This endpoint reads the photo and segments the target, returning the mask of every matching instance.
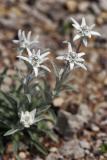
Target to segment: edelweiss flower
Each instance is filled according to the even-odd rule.
[[[23,112],[22,110],[21,114],[20,123],[21,123],[25,126],[24,127],[28,128],[36,122],[35,116],[36,114],[36,109],[32,110],[31,112],[27,111]]]
[[[28,32],[27,36],[25,35],[25,31],[23,31],[19,30],[18,33],[18,39],[20,40],[13,40],[14,43],[19,45],[19,48],[21,52],[25,49],[29,48],[30,50],[30,48],[34,43],[38,43],[38,39],[37,41],[38,37],[39,36],[37,36],[35,41],[31,41],[31,31]]]
[[[100,33],[96,32],[92,30],[95,26],[95,24],[94,24],[90,26],[87,25],[84,16],[82,19],[81,25],[73,18],[70,19],[73,21],[73,24],[72,24],[75,29],[76,27],[76,29],[78,32],[76,36],[75,36],[73,40],[74,40],[74,41],[79,39],[82,38],[83,43],[86,47],[87,45],[87,39],[90,38],[92,37],[90,36],[100,36]]]
[[[36,54],[34,49],[32,52],[28,49],[27,49],[29,57],[21,56],[16,56],[19,58],[27,62],[32,66],[35,73],[36,78],[38,76],[38,72],[39,68],[41,68],[50,72],[51,72],[49,68],[44,65],[42,65],[43,62],[49,59],[47,58],[49,57],[45,57],[49,54],[51,53],[49,52],[45,52],[42,54],[40,54],[40,50],[36,51],[38,52]]]
[[[87,70],[86,66],[82,63],[84,63],[84,59],[82,58],[80,58],[86,54],[82,52],[81,53],[77,53],[72,50],[72,47],[70,42],[65,42],[68,43],[68,54],[63,56],[57,56],[59,57],[55,57],[60,60],[65,60],[69,63],[70,67],[70,71],[71,70],[75,67],[77,67],[77,66],[82,68],[86,70]]]

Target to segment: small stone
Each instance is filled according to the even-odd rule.
[[[50,153],[46,158],[46,160],[64,160],[62,156],[63,155],[61,155],[58,153]]]
[[[92,4],[91,2],[91,8],[90,9],[95,13],[93,14],[100,15],[101,11],[97,3],[93,2]]]
[[[50,150],[50,152],[57,152],[59,150],[55,147],[51,147]]]
[[[103,71],[99,73],[98,76],[98,81],[102,83],[107,84],[107,83],[104,83],[107,81],[106,76],[107,78],[107,72],[105,70],[101,70]]]
[[[83,158],[85,154],[84,150],[82,148],[78,147],[76,148],[75,149],[74,154],[74,158],[77,159]]]
[[[13,146],[10,142],[7,146],[6,151],[7,154],[12,153],[13,153],[14,149],[13,150]]]
[[[3,60],[4,64],[5,65],[9,67],[10,65],[10,60],[7,58],[6,58]]]
[[[23,160],[26,158],[26,153],[24,152],[20,152],[19,155],[19,157]]]
[[[89,26],[93,24],[95,24],[95,16],[92,14],[89,14],[85,15],[85,17],[86,21]]]
[[[85,154],[84,149],[80,147],[79,141],[76,139],[74,139],[68,142],[65,142],[61,148],[60,147],[60,152],[63,156],[68,157],[74,157],[76,159],[83,158]]]
[[[83,140],[84,141],[80,141],[80,146],[84,149],[90,149],[90,145],[87,141]]]
[[[100,18],[101,18],[103,22],[104,23],[102,24],[107,23],[107,12],[102,12],[99,17]]]
[[[33,159],[34,160],[44,160],[38,156]]]
[[[53,102],[54,106],[59,107],[61,107],[64,102],[64,99],[60,97],[56,98],[53,100]]]
[[[9,76],[14,76],[16,73],[16,71],[12,69],[8,69],[7,74]]]
[[[91,127],[92,131],[98,132],[100,130],[99,127],[94,124],[92,124]]]
[[[57,122],[55,127],[56,129],[62,136],[67,137],[71,137],[72,135],[72,128],[70,127],[69,120],[72,115],[70,113],[63,110],[60,110],[58,114],[58,117]]]
[[[102,25],[103,24],[103,20],[101,16],[97,16],[99,17],[96,17],[96,22],[98,25]]]
[[[105,160],[104,156],[102,154],[100,157],[100,160]]]
[[[32,160],[44,160],[38,156],[37,156]]]
[[[100,132],[100,134],[99,132],[97,136],[99,139],[107,137],[107,134],[103,132]]]
[[[66,6],[68,10],[72,13],[76,12],[77,10],[78,5],[76,1],[72,0],[68,0],[66,3]]]
[[[99,0],[101,9],[107,11],[107,0]]]
[[[4,84],[1,85],[1,90],[5,92],[9,92],[10,91],[10,87],[8,85]]]
[[[85,123],[87,123],[89,119],[90,120],[92,116],[92,113],[88,106],[85,104],[81,104],[78,111],[78,115],[77,115],[81,120],[82,121]]]
[[[105,153],[104,156],[105,157],[107,158],[107,153]]]
[[[5,84],[10,86],[12,83],[12,79],[10,77],[6,77],[4,80],[4,82]]]
[[[107,119],[105,120],[100,123],[102,127],[103,126],[107,126]]]
[[[89,155],[90,153],[90,151],[86,149],[85,150],[85,154]]]
[[[75,114],[75,115],[68,112],[64,110],[61,110],[59,111],[57,120],[56,127],[55,127],[58,132],[63,136],[66,138],[68,138],[72,137],[74,133],[78,133],[76,132],[81,129],[83,127],[84,123],[88,123],[88,122],[91,118],[92,117],[92,113],[87,105],[83,104],[79,107],[77,114]]]
[[[91,4],[87,1],[82,1],[84,2],[81,2],[78,6],[79,11],[82,12],[86,12],[90,5]]]
[[[107,85],[107,77],[104,81],[104,85]]]

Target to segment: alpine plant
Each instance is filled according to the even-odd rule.
[[[93,36],[100,36],[100,34],[92,29],[95,27],[95,24],[88,26],[84,17],[83,16],[82,21],[80,25],[74,18],[71,18],[72,22],[73,22],[72,26],[77,30],[77,33],[74,38],[73,41],[80,40],[80,42],[76,49],[73,50],[72,47],[71,43],[68,41],[64,41],[68,46],[68,52],[63,55],[58,56],[55,58],[59,60],[63,60],[66,62],[64,68],[60,70],[59,69],[56,64],[53,66],[56,78],[56,83],[54,89],[50,88],[49,93],[44,90],[42,90],[43,94],[40,95],[48,94],[50,95],[46,95],[47,101],[47,102],[51,103],[45,105],[51,106],[52,102],[49,101],[48,100],[48,96],[49,98],[51,95],[51,101],[53,101],[54,95],[58,95],[55,93],[59,93],[58,90],[61,90],[61,84],[62,86],[64,80],[66,80],[68,75],[72,70],[77,68],[80,67],[83,69],[87,70],[87,68],[85,64],[85,61],[83,57],[85,54],[84,52],[80,52],[81,43],[85,46],[89,45],[88,44],[88,39],[92,37]],[[40,91],[41,93],[40,88],[41,88],[39,84],[42,81],[39,81],[39,77],[41,69],[44,73],[44,70],[52,73],[53,74],[49,68],[43,63],[47,61],[48,60],[49,62],[49,57],[48,57],[50,53],[49,51],[43,51],[42,53],[40,49],[36,49],[36,52],[33,47],[31,46],[38,42],[38,40],[36,36],[36,40],[32,41],[31,38],[31,32],[30,30],[26,36],[25,31],[19,30],[18,33],[18,40],[13,40],[14,43],[18,45],[19,51],[20,54],[16,57],[22,61],[24,61],[28,68],[29,70],[29,65],[31,66],[29,71],[31,71],[32,68],[32,72],[29,72],[22,82],[25,85],[23,85],[27,91],[26,95],[30,95],[29,89],[27,88],[32,80],[36,77],[37,85],[38,83],[39,88],[38,92]],[[19,123],[25,128],[29,128],[34,124],[44,119],[42,115],[43,115],[43,111],[42,113],[38,118],[37,113],[37,111],[36,106],[32,111],[24,110],[22,109],[20,113],[20,118]],[[13,130],[10,130],[5,133],[5,135],[9,135],[14,133],[20,130],[21,129],[17,129]],[[28,52],[26,53],[28,54],[23,54],[24,51]],[[31,98],[30,102],[32,99],[32,95],[31,94]],[[44,81],[44,84],[46,84],[46,81]]]

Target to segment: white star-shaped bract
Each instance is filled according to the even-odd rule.
[[[42,64],[44,62],[50,58],[46,57],[49,56],[47,55],[51,53],[47,51],[42,54],[40,52],[40,48],[37,52],[36,54],[34,49],[32,52],[27,48],[28,53],[28,57],[22,56],[17,56],[18,58],[27,62],[31,65],[34,71],[36,78],[38,75],[39,68],[41,68],[48,71],[49,72],[51,72],[49,68],[46,66]]]
[[[19,30],[18,31],[18,40],[13,40],[14,43],[18,45],[19,45],[19,49],[22,54],[23,50],[29,48],[30,49],[32,45],[39,42],[38,40],[38,36],[37,35],[34,41],[31,41],[31,31],[28,32],[26,36],[25,33],[25,31]]]
[[[93,29],[95,26],[95,24],[94,24],[90,26],[87,25],[86,22],[85,18],[83,16],[82,20],[81,25],[73,18],[71,18],[72,22],[73,22],[72,26],[77,30],[77,34],[74,38],[73,41],[75,41],[79,39],[82,39],[84,45],[87,46],[88,38],[91,38],[91,36],[101,36],[100,33],[99,33],[95,31],[93,31]]]
[[[82,52],[78,53],[74,52],[72,49],[71,43],[70,42],[66,42],[68,45],[68,53],[66,55],[62,56],[59,56],[55,58],[61,60],[65,60],[69,63],[70,69],[71,70],[73,70],[74,67],[80,67],[86,70],[87,70],[86,66],[84,64],[84,59],[81,57],[85,55],[86,54]]]
[[[23,124],[24,127],[27,128],[28,128],[36,122],[35,116],[36,114],[36,109],[32,110],[31,112],[27,111],[23,112],[22,110],[21,112],[20,123]]]

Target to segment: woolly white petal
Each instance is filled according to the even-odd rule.
[[[19,40],[13,40],[13,43],[18,44],[19,42]]]
[[[78,57],[81,57],[85,55],[85,53],[84,52],[80,52],[79,54],[78,52]]]
[[[50,52],[46,52],[42,54],[41,57],[42,58],[43,58],[50,54]]]
[[[24,116],[24,112],[22,110],[21,113],[21,117],[20,121],[23,121]]]
[[[86,26],[86,22],[84,16],[82,19],[81,27],[82,27]]]
[[[72,47],[70,42],[68,42],[68,51],[69,53],[72,52]]]
[[[25,116],[30,117],[30,112],[29,111],[25,111]]]
[[[22,31],[22,35],[25,42],[26,40],[25,31]]]
[[[92,35],[90,31],[87,35],[90,39]]]
[[[33,56],[32,55],[32,53],[28,47],[27,50],[29,57]]]
[[[80,26],[78,22],[73,18],[71,17],[72,22],[75,24],[75,28],[78,27],[76,28],[80,28]],[[73,24],[73,26],[74,26],[74,25]]]
[[[22,32],[20,28],[18,31],[18,38],[20,39],[22,35]]]
[[[90,26],[91,31],[95,26],[95,24],[94,24]]]
[[[70,63],[70,70],[73,70],[74,66],[74,63]]]
[[[35,74],[36,78],[38,75],[38,68],[37,67],[33,67]]]
[[[38,40],[35,40],[30,42],[29,41],[30,45],[32,45],[39,42]]]
[[[76,65],[86,70],[87,70],[86,66],[84,64],[77,62],[75,62]]]
[[[80,26],[76,25],[77,24],[72,24],[72,26],[76,29],[80,31],[81,30]]]
[[[32,119],[34,119],[36,114],[36,111],[38,110],[35,109],[30,112]]]
[[[80,39],[81,35],[77,34],[73,39],[73,41],[75,41],[79,39]]]
[[[39,63],[42,63],[50,59],[47,57],[40,60],[42,61]]]
[[[77,58],[77,61],[80,62],[84,62],[84,59],[82,58]]]
[[[68,45],[68,52],[72,52],[72,48],[71,43],[67,41],[63,41],[63,43],[67,43]]]
[[[88,43],[86,38],[83,38],[83,43],[87,48]]]
[[[40,49],[39,49],[36,54],[37,54],[37,58],[38,57],[42,56],[40,54]]]
[[[91,35],[97,36],[101,36],[100,33],[93,31],[91,31]]]
[[[31,31],[29,31],[27,35],[27,40],[30,41],[31,35]]]
[[[20,59],[26,61],[29,63],[30,63],[30,61],[27,57],[21,56],[16,56]]]
[[[49,71],[47,72],[51,72],[51,70],[47,67],[43,65],[40,65],[40,68],[44,68],[42,69]]]
[[[64,60],[64,56],[60,56],[56,57],[56,59],[60,60]]]

